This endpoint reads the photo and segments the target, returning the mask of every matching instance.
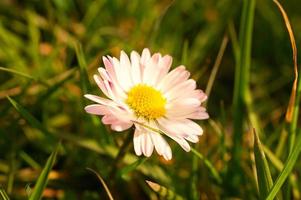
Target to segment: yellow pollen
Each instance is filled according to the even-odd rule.
[[[160,91],[157,90],[150,86],[148,86],[144,84],[139,84],[133,87],[132,87],[128,93],[128,98],[127,96],[126,102],[135,113],[138,117],[143,117],[148,120],[155,119],[160,117],[164,115],[166,111],[165,108],[166,100],[163,96]]]

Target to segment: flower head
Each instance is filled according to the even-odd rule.
[[[168,55],[163,56],[159,53],[151,54],[148,49],[144,49],[141,55],[134,51],[131,52],[130,59],[122,50],[119,61],[117,58],[108,56],[103,58],[105,68],[98,68],[99,75],[94,75],[95,81],[101,90],[107,98],[103,98],[98,96],[87,94],[85,97],[97,103],[85,107],[86,112],[97,115],[102,115],[102,122],[111,126],[114,131],[123,131],[135,125],[135,131],[133,140],[135,153],[139,156],[143,154],[149,158],[155,148],[158,154],[163,156],[167,161],[172,158],[171,148],[162,136],[165,135],[173,139],[186,151],[190,151],[190,147],[187,141],[195,143],[198,142],[198,136],[202,135],[203,131],[201,127],[192,120],[199,120],[209,118],[205,108],[200,105],[205,101],[207,97],[203,91],[196,89],[196,82],[189,78],[190,74],[183,66],[179,66],[169,72],[172,62],[172,57]]]

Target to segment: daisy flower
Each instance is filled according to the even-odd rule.
[[[132,51],[129,58],[125,52],[121,51],[120,59],[108,56],[103,58],[104,68],[98,68],[99,75],[94,75],[94,79],[100,89],[107,98],[86,94],[85,97],[97,103],[85,107],[86,112],[97,115],[102,115],[102,123],[109,125],[114,131],[123,131],[135,125],[133,140],[135,153],[139,156],[144,155],[150,157],[154,149],[167,160],[172,159],[172,153],[169,145],[163,137],[165,135],[176,141],[186,152],[190,151],[190,146],[187,141],[194,143],[198,142],[198,136],[202,135],[203,131],[201,127],[192,120],[200,120],[209,118],[205,108],[200,105],[205,101],[207,97],[203,91],[196,88],[196,81],[189,79],[190,73],[181,65],[169,72],[172,62],[172,57],[168,55],[163,56],[159,53],[151,54],[148,49],[144,49],[140,56],[136,51]]]

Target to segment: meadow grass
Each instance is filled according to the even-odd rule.
[[[157,1],[153,0],[139,1],[72,0],[18,1],[6,0],[0,2],[0,168],[0,198],[5,199],[170,199],[300,199],[301,186],[299,182],[301,141],[299,110],[301,87],[297,48],[300,44],[301,33],[301,19],[299,2],[258,1],[254,0],[182,1],[171,0]],[[101,57],[107,55],[119,57],[120,50],[140,52],[146,46],[152,51],[173,55],[173,67],[184,64],[197,83],[208,95],[208,100],[205,104],[210,116],[209,120],[199,122],[205,130],[199,141],[188,154],[172,141],[168,140],[172,148],[174,159],[167,161],[155,154],[148,158],[136,156],[133,149],[132,130],[117,133],[104,125],[99,117],[88,115],[83,109],[89,102],[82,96],[87,93],[102,95],[92,78],[102,64]]]

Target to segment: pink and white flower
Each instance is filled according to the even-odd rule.
[[[199,141],[198,136],[202,135],[203,131],[201,127],[192,120],[200,120],[209,118],[205,108],[200,105],[208,98],[203,91],[196,88],[196,81],[189,79],[190,73],[181,65],[169,72],[172,62],[172,57],[168,55],[163,56],[159,53],[151,54],[148,49],[144,49],[140,56],[135,50],[131,52],[130,58],[122,50],[119,61],[117,58],[108,56],[103,58],[105,68],[98,68],[99,75],[94,75],[94,80],[107,98],[86,94],[85,97],[97,103],[85,107],[86,112],[97,115],[102,115],[102,122],[110,126],[114,131],[123,131],[135,125],[135,130],[133,140],[135,153],[139,156],[144,155],[150,157],[154,149],[167,160],[172,159],[172,153],[169,145],[163,137],[165,135],[173,139],[186,151],[190,151],[189,141],[195,143]]]

